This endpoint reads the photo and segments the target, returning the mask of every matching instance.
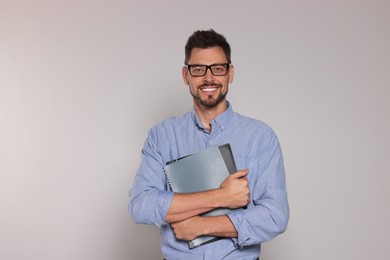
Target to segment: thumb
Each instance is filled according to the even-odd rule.
[[[249,170],[247,169],[243,169],[245,170],[240,170],[235,173],[234,173],[231,175],[233,179],[234,178],[238,178],[236,179],[244,177],[248,174]]]

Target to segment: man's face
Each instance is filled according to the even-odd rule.
[[[215,107],[223,101],[224,101],[228,91],[228,85],[233,82],[234,68],[231,64],[227,74],[222,76],[214,76],[208,68],[205,75],[196,77],[190,74],[185,66],[182,71],[184,81],[189,87],[191,94],[196,102],[204,107],[211,108]],[[191,51],[191,56],[188,62],[189,65],[197,64],[198,65],[204,65],[223,64],[228,63],[225,54],[221,48],[217,47],[214,47],[205,49],[195,48]]]

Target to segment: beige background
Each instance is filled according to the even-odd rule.
[[[389,169],[390,147],[390,2],[385,0],[269,1],[200,0],[196,1],[170,0],[166,1],[10,0],[0,0],[0,259],[13,260],[29,259],[50,260],[90,260],[161,259],[158,230],[154,227],[134,224],[127,212],[128,192],[140,159],[140,151],[148,129],[168,116],[182,114],[191,109],[191,99],[181,79],[180,71],[183,64],[185,40],[194,30],[212,28],[226,35],[232,46],[232,58],[236,68],[236,77],[228,97],[234,109],[242,114],[261,119],[273,127],[280,139],[285,156],[291,216],[287,233],[263,245],[263,260],[389,259],[390,179]]]

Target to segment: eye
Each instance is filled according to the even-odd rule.
[[[205,70],[204,66],[191,66],[190,71],[191,69],[191,73],[196,74],[203,74]]]
[[[216,65],[212,67],[213,72],[215,73],[222,74],[220,73],[225,73],[226,71],[226,66],[222,65]]]

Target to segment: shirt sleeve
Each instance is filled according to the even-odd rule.
[[[141,163],[137,171],[130,193],[130,200],[128,208],[130,214],[136,223],[141,224],[152,224],[160,227],[165,224],[165,219],[174,195],[172,192],[167,191],[164,170],[164,165],[161,153],[157,150],[155,143],[157,138],[152,129],[149,133],[148,137],[144,144],[142,151],[142,158]]]
[[[248,178],[251,190],[251,201],[246,210],[238,210],[228,213],[229,218],[235,227],[238,233],[238,237],[233,239],[237,247],[242,247],[254,244],[258,244],[272,239],[286,230],[289,217],[289,210],[286,187],[285,172],[282,152],[277,138],[273,131],[269,130],[258,143],[254,142],[258,147],[259,145],[257,156],[250,159],[249,173]]]

